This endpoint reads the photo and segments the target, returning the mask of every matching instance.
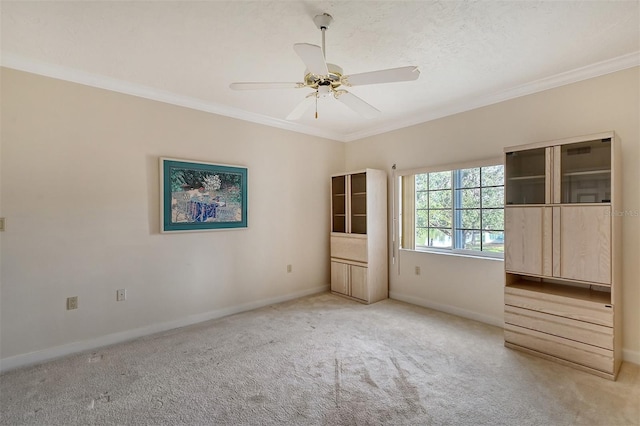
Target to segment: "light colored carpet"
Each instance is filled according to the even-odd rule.
[[[502,329],[392,300],[366,306],[327,293],[308,297],[180,329],[6,373],[0,376],[1,425],[35,424],[40,425],[106,424],[292,425],[640,425],[640,367],[624,363],[617,383],[503,347]]]

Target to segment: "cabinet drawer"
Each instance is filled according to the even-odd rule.
[[[356,261],[365,263],[368,261],[367,250],[367,239],[363,238],[353,237],[331,236],[330,243],[331,257],[336,258]]]
[[[599,370],[610,374],[614,374],[614,360],[612,351],[551,335],[505,323],[505,341],[509,343],[513,344],[562,359],[571,362]]]
[[[505,287],[505,305],[508,305],[559,316],[600,325],[607,327],[613,327],[613,310],[611,305],[566,297],[546,293],[532,292],[515,288]]]
[[[613,329],[611,328],[587,322],[574,320],[569,318],[552,315],[541,312],[529,310],[507,305],[505,308],[505,323],[531,329],[564,338],[573,340],[613,351]]]

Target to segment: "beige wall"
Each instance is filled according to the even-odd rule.
[[[631,69],[527,96],[388,133],[349,143],[346,152],[346,169],[381,168],[390,173],[394,162],[399,170],[501,156],[505,146],[549,140],[615,130],[622,140],[623,164],[623,208],[630,214],[623,218],[623,292],[624,358],[640,364],[640,167],[640,68]],[[503,262],[406,251],[399,254],[398,263],[390,268],[390,292],[392,297],[422,305],[429,306],[499,325],[503,323]],[[421,276],[414,275],[415,266],[421,266]]]
[[[6,218],[6,231],[1,234],[1,297],[0,334],[2,369],[255,307],[272,302],[328,289],[329,175],[344,171],[344,144],[130,96],[2,68],[2,139],[1,176],[2,216]],[[159,234],[159,182],[158,159],[163,156],[248,166],[248,230],[171,234]],[[66,296],[79,296],[79,310],[65,310]],[[127,288],[127,301],[115,302],[115,296],[118,288]],[[293,265],[293,273],[286,273],[286,264]]]
[[[624,156],[624,210],[640,212],[640,84],[640,70],[636,68],[345,144],[3,68],[1,86],[0,215],[7,218],[7,230],[0,234],[0,369],[11,367],[183,325],[326,289],[328,281],[328,175],[369,167],[390,171],[393,164],[403,169],[500,156],[505,146],[613,130],[621,136]],[[244,165],[249,168],[249,230],[166,235],[159,233],[158,157],[162,156]],[[390,267],[392,297],[500,325],[503,311],[503,263],[499,261],[403,251]],[[640,216],[625,216],[624,221],[624,358],[640,364]],[[79,310],[65,311],[65,298],[79,295]],[[127,288],[127,302],[115,302],[115,289]],[[293,273],[286,274],[286,264],[293,264]],[[414,266],[420,266],[423,274],[415,276]]]

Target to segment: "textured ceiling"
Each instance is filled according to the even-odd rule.
[[[546,87],[535,82],[564,82],[559,76],[578,79],[638,64],[640,45],[639,1],[385,1],[203,1],[111,2],[77,1],[19,2],[1,1],[2,65],[145,96],[311,134],[346,140],[378,133]],[[313,119],[313,109],[295,123],[284,119],[311,89],[294,89],[259,91],[231,91],[228,84],[235,81],[302,82],[305,67],[292,48],[294,43],[321,44],[321,35],[311,18],[326,11],[335,18],[326,35],[326,60],[342,67],[347,74],[412,65],[420,67],[421,75],[417,81],[358,87],[348,89],[383,112],[379,118],[367,121],[330,97],[318,101],[319,119]]]

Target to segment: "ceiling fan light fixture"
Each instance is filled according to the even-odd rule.
[[[318,86],[318,95],[321,96],[325,96],[331,93],[331,86],[329,85],[322,85]]]

